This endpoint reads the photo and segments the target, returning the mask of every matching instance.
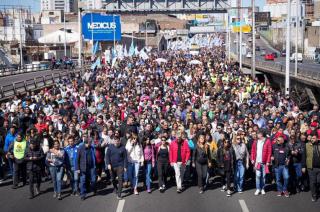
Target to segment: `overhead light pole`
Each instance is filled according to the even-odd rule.
[[[66,15],[65,17],[66,9],[66,0],[64,0],[64,55],[66,58],[67,54],[66,39]]]
[[[285,94],[288,95],[289,95],[290,91],[289,89],[290,87],[290,58],[289,60],[290,54],[290,34],[291,10],[291,0],[288,0],[287,11],[286,35],[286,63],[285,80]]]
[[[256,67],[255,68],[256,52],[256,40],[255,36],[256,32],[255,25],[255,0],[252,0],[252,78],[255,79],[256,74],[255,69]]]
[[[299,13],[300,13],[299,9],[300,5],[300,1],[298,0],[296,0],[296,23],[295,40],[295,76],[297,76],[298,66],[298,56],[297,58],[298,52],[298,31],[300,24]]]
[[[79,36],[78,51],[78,65],[81,69],[82,65],[82,56],[81,52],[82,48],[82,27],[81,23],[82,19],[81,21],[82,15],[81,16],[82,10],[82,8],[79,8],[78,15],[78,30]]]
[[[239,45],[240,45],[239,48],[240,53],[239,54],[239,67],[241,71],[242,69],[242,7],[241,9],[242,5],[242,0],[239,0],[239,6],[240,4],[239,11],[240,9],[239,14],[240,12],[239,20],[240,24],[239,22],[240,28],[240,36],[239,40],[240,38]]]

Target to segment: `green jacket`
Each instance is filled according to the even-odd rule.
[[[320,153],[320,149],[319,144],[315,145],[312,145],[311,143],[307,143],[306,146],[306,166],[308,169],[312,169],[313,167],[313,152],[314,146],[316,146],[315,148],[318,148],[318,152]]]

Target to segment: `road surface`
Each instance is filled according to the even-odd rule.
[[[173,186],[164,193],[160,193],[157,189],[150,194],[142,190],[139,195],[133,195],[126,193],[124,199],[119,201],[116,198],[111,185],[107,187],[103,186],[98,190],[98,195],[93,197],[90,193],[85,201],[81,201],[79,197],[69,195],[69,189],[64,189],[62,193],[63,200],[53,199],[52,184],[47,182],[42,185],[40,195],[31,200],[28,199],[28,186],[23,187],[15,190],[11,189],[11,182],[7,182],[0,186],[1,202],[1,211],[6,212],[27,212],[31,211],[48,212],[134,212],[207,212],[215,211],[220,212],[285,212],[283,211],[298,212],[304,211],[311,212],[319,212],[320,206],[320,201],[312,203],[310,193],[302,193],[290,196],[290,198],[281,197],[277,197],[275,191],[267,191],[266,196],[254,196],[254,189],[247,190],[242,194],[235,194],[230,197],[226,197],[225,193],[220,191],[220,185],[214,184],[203,194],[199,194],[196,186],[189,187],[182,194],[177,194]]]
[[[277,59],[276,57],[274,61],[265,61],[264,56],[261,56],[261,51],[256,51],[256,59],[262,61],[272,64],[277,63],[283,65],[284,69],[285,67],[286,62],[285,61],[285,57],[280,57],[279,52],[276,50],[268,43],[261,37],[260,39],[256,39],[256,46],[258,46],[266,51],[266,53],[269,53],[277,51],[279,56]],[[303,63],[298,63],[298,69],[302,71],[304,70],[311,71],[320,71],[320,64],[315,63],[313,60],[310,60],[304,59]],[[233,52],[236,52],[237,47],[237,43],[233,42],[236,40],[236,34],[232,33],[231,36],[231,40],[232,42],[231,47]],[[249,48],[251,49],[251,44],[248,40],[248,35],[244,34],[243,35],[243,43],[246,43]],[[294,70],[294,62],[290,62],[290,70]]]

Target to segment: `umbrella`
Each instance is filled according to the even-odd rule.
[[[157,58],[155,61],[158,63],[167,63],[167,60],[163,58]]]
[[[198,65],[202,64],[202,62],[198,60],[192,60],[188,63],[194,65]]]

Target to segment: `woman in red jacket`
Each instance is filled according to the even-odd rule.
[[[170,163],[172,167],[174,167],[176,181],[177,187],[177,193],[181,193],[182,191],[182,185],[186,164],[190,157],[190,151],[187,139],[182,139],[182,137],[181,132],[178,132],[177,137],[177,139],[171,142],[170,149]]]
[[[258,134],[258,138],[253,144],[251,151],[251,161],[255,168],[256,172],[256,189],[255,195],[259,195],[261,191],[261,195],[265,195],[265,189],[264,191],[265,183],[265,177],[269,170],[268,166],[269,166],[271,161],[272,147],[271,142],[270,140],[265,138],[265,132],[263,131],[259,131]]]

